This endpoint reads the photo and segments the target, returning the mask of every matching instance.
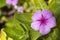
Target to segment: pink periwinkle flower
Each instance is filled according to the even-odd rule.
[[[24,10],[22,6],[18,7],[17,6],[17,11],[21,13],[23,13]]]
[[[47,34],[52,30],[50,29],[56,26],[56,20],[54,16],[53,16],[51,11],[47,10],[41,10],[43,11],[37,10],[32,17],[32,21],[34,22],[31,23],[31,27],[35,30],[39,31],[42,35],[45,35]]]
[[[18,0],[6,0],[6,3],[9,5],[16,5],[18,2]]]

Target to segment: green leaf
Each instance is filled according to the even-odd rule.
[[[30,34],[31,40],[36,40],[40,37],[42,36],[39,32],[31,29],[30,32]]]
[[[24,24],[17,20],[17,18],[18,14],[16,17],[16,13],[13,18],[7,20],[9,21],[6,23],[6,27],[4,31],[5,31],[7,35],[15,40],[25,40],[29,37],[28,32],[25,28],[26,26]]]
[[[30,13],[22,13],[24,14],[17,13],[16,16],[16,18],[24,21],[32,23],[31,22],[33,21],[31,20],[32,14]]]
[[[57,39],[58,29],[57,28],[51,31],[53,32],[48,35],[47,36],[45,40],[56,40]]]
[[[19,13],[15,16],[18,16],[16,18],[19,22],[20,20],[20,23],[24,25],[25,26],[27,27],[25,27],[27,31],[29,29],[30,29],[30,25],[32,21],[31,19],[32,15],[31,13],[27,13],[19,14]],[[28,28],[28,29],[27,29],[27,28]]]
[[[0,0],[0,8],[6,5],[6,0]]]
[[[31,0],[31,1],[34,7],[35,5],[35,8],[40,9],[44,10],[42,9],[48,9],[48,8],[44,0]]]
[[[16,12],[14,16],[14,18],[10,19],[9,20],[6,24],[7,27],[6,27],[4,31],[6,32],[8,36],[9,36],[15,40],[25,40],[27,39],[30,40],[28,39],[35,40],[39,37],[40,37],[41,34],[38,32],[34,30],[32,30],[31,26],[30,28],[31,24],[32,20],[31,21],[32,14],[30,13],[26,13],[20,14]]]
[[[35,40],[42,35],[37,31],[33,30],[32,29],[30,26],[32,21],[31,20],[32,14],[30,13],[23,13],[25,14],[21,14],[17,16],[18,20],[22,22],[20,23],[22,23],[26,26],[25,29],[27,26],[28,29],[26,30],[29,30],[29,39],[31,40]],[[23,21],[23,19],[24,19],[24,20]]]
[[[15,40],[26,40],[29,36],[28,37],[28,32],[24,30],[18,21],[13,19],[10,19],[6,24],[7,27],[6,27],[4,31],[8,34],[7,35],[11,37]]]
[[[57,18],[58,15],[60,15],[60,0],[50,0],[52,1],[48,4],[49,10],[51,10]]]

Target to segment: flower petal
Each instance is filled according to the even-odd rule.
[[[51,28],[55,27],[56,25],[56,21],[55,17],[51,17],[53,18],[49,18],[47,21],[47,26]]]
[[[6,0],[6,3],[10,5],[11,5],[11,0]]]
[[[14,0],[10,2],[12,2],[12,5],[16,5],[18,2],[18,0]]]
[[[38,21],[34,22],[33,23],[32,21],[31,26],[34,30],[39,30],[40,24],[40,22]]]
[[[24,11],[22,6],[21,6],[17,8],[18,12],[23,13],[23,11]]]
[[[39,10],[37,10],[32,17],[32,20],[35,21],[39,20],[42,16],[41,11]]]
[[[49,27],[45,26],[41,26],[39,31],[41,31],[39,32],[43,35],[45,35],[49,33],[51,29]]]
[[[52,12],[48,10],[42,10],[43,17],[47,19],[51,17],[52,17]]]

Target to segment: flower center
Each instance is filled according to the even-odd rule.
[[[46,19],[44,17],[40,19],[41,23],[42,24],[46,24]]]

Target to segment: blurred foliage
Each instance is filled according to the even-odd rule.
[[[0,38],[0,40],[14,40],[12,38],[8,37],[7,36],[5,32],[3,31],[4,29],[5,28],[1,29]]]
[[[0,38],[2,38],[2,40],[5,40],[6,37],[5,36],[7,35],[8,37],[7,38],[11,40],[11,38],[13,38],[13,40],[60,40],[59,36],[60,37],[60,34],[59,34],[60,33],[60,30],[59,29],[60,29],[60,0],[47,0],[47,1],[44,0],[19,0],[18,4],[17,4],[18,6],[23,6],[24,7],[24,13],[21,14],[21,13],[19,13],[17,11],[14,11],[13,13],[10,13],[13,10],[14,10],[12,6],[6,4],[6,0],[0,0],[0,29],[1,27],[4,27],[4,31],[7,34],[5,36],[3,36],[4,35],[2,32],[0,33],[1,35],[0,36],[3,36],[3,37],[0,37]],[[42,35],[38,31],[35,31],[30,26],[32,21],[31,18],[34,12],[37,10],[45,10],[45,9],[48,9],[51,10],[53,12],[53,14],[56,17],[57,25],[55,28],[52,29],[52,31],[48,34],[47,35]],[[2,25],[5,25],[5,26],[2,26]],[[2,9],[4,9],[3,11]],[[3,14],[5,14],[4,16]],[[3,22],[1,23],[1,22]],[[47,3],[46,2],[47,2]],[[4,23],[4,24],[3,24]],[[3,34],[3,35],[2,35]],[[5,37],[5,38],[4,37]],[[4,39],[3,39],[4,38]]]
[[[44,0],[31,0],[32,3],[35,8],[34,9],[36,8],[36,10],[39,9],[41,10],[48,9],[46,4]]]
[[[0,8],[6,5],[6,0],[0,0]]]

